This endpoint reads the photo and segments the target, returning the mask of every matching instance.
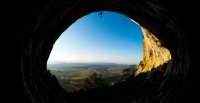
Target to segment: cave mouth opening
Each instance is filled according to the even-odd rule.
[[[103,86],[111,86],[119,82],[125,81],[126,78],[132,76],[135,70],[141,61],[142,59],[143,52],[142,48],[143,36],[140,26],[130,18],[122,14],[116,12],[106,11],[97,11],[99,12],[94,12],[82,17],[79,19],[66,29],[56,41],[49,57],[47,64],[47,69],[50,70],[51,74],[55,75],[61,86],[68,92],[76,92],[82,90],[86,90],[94,88],[99,88]]]
[[[128,85],[126,84],[118,85],[112,88],[106,88],[98,91],[79,94],[75,95],[75,97],[80,98],[80,103],[149,103],[162,103],[166,102],[171,103],[181,103],[180,99],[184,83],[186,81],[189,64],[189,56],[187,42],[180,24],[174,15],[169,12],[167,8],[162,5],[161,1],[135,0],[119,0],[115,1],[97,0],[82,0],[74,2],[68,1],[48,2],[48,4],[41,7],[41,11],[35,15],[34,19],[35,23],[31,25],[30,30],[26,32],[28,35],[24,35],[20,61],[22,81],[29,103],[65,103],[70,101],[70,96],[60,86],[57,80],[47,69],[47,61],[55,42],[64,30],[67,28],[79,18],[92,12],[105,10],[118,12],[124,14],[138,22],[141,26],[144,37],[144,41],[147,40],[143,44],[145,54],[142,61],[139,65],[134,74],[138,79],[131,79],[127,81],[131,81]],[[103,98],[96,94],[105,94],[104,97],[107,98],[107,102]],[[160,71],[153,71],[157,68],[165,68]],[[144,82],[138,83],[139,78],[148,82]],[[124,99],[121,98],[118,94],[123,94]],[[88,102],[91,98],[97,101]],[[163,67],[158,66],[163,63]],[[117,87],[127,87],[122,89]],[[145,73],[149,73],[146,75],[141,75]],[[130,91],[130,87],[134,89]],[[140,84],[142,85],[134,85],[136,84]],[[76,102],[71,102],[72,103],[78,103]]]

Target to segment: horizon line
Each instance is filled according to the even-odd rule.
[[[79,61],[81,62],[75,61],[61,61],[56,60],[52,61],[48,61],[47,64],[60,63],[108,63],[121,64],[132,65],[136,64],[137,65],[140,63],[127,63],[113,62],[106,62],[104,61],[100,62],[102,61],[96,62],[98,61],[92,62],[94,61],[87,62],[83,62]]]

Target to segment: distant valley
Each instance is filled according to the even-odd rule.
[[[97,88],[100,86],[104,86],[104,85],[108,86],[113,85],[123,79],[125,75],[129,74],[136,66],[136,65],[123,64],[113,63],[69,63],[61,62],[58,62],[54,63],[50,63],[47,65],[48,71],[49,69],[51,73],[56,76],[59,82],[63,88],[69,92],[71,92],[88,89],[93,88]]]

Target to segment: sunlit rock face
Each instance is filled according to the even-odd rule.
[[[156,68],[171,60],[171,56],[170,52],[167,48],[163,47],[161,43],[157,37],[156,37],[149,31],[143,27],[141,27],[143,35],[143,59],[140,63],[138,67],[135,69],[137,69],[135,73],[135,76],[139,74],[139,73],[143,73],[151,71],[152,68]]]

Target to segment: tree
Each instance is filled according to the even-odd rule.
[[[122,77],[120,81],[123,81],[127,78],[133,75],[134,73],[134,71],[136,67],[136,65],[131,65],[130,67],[123,70],[122,73]]]
[[[101,87],[106,86],[106,84],[102,77],[102,74],[94,73],[93,74],[84,80],[84,82],[83,89],[87,89],[85,90],[93,88],[97,88]]]

